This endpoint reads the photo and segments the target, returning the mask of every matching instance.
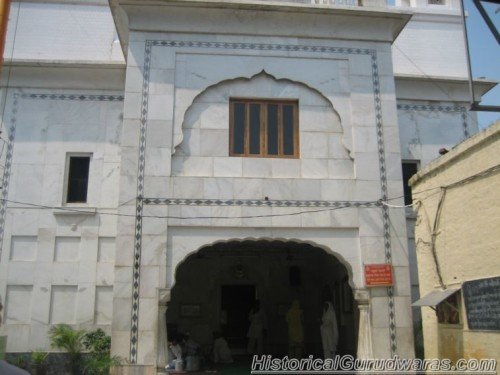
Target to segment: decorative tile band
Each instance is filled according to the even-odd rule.
[[[13,96],[12,110],[11,111],[10,126],[8,132],[7,146],[4,170],[4,173],[2,177],[2,199],[0,203],[0,260],[2,255],[6,213],[7,209],[7,200],[10,183],[10,179],[14,146],[14,142],[17,122],[17,118],[19,99],[19,94],[15,93]]]
[[[145,43],[153,46],[157,46],[179,48],[218,48],[235,50],[251,50],[272,51],[295,52],[326,53],[349,54],[358,54],[371,55],[375,50],[367,49],[341,47],[319,46],[297,45],[288,45],[264,43],[221,42],[199,41],[185,41],[163,40],[149,40]]]
[[[0,259],[2,254],[5,225],[5,221],[7,206],[7,201],[10,182],[15,137],[17,122],[17,116],[19,109],[19,103],[20,99],[31,100],[57,100],[80,101],[124,101],[124,95],[81,94],[65,94],[43,93],[25,93],[17,92],[13,94],[13,98],[10,121],[10,126],[8,129],[8,135],[7,148],[5,160],[4,172],[2,178],[2,191],[1,195],[2,199],[0,203]]]
[[[168,205],[203,206],[240,206],[263,207],[306,207],[310,208],[331,207],[351,207],[355,208],[360,207],[378,207],[382,205],[378,202],[368,201],[321,201],[299,200],[266,200],[238,199],[234,200],[220,199],[191,199],[169,198],[144,198],[143,201],[144,205]]]
[[[143,204],[171,204],[171,200],[162,202],[153,198],[143,199],[145,162],[146,138],[148,115],[149,81],[150,77],[152,47],[189,48],[274,51],[343,54],[366,55],[371,57],[372,74],[378,147],[379,168],[382,191],[382,199],[387,199],[387,182],[383,136],[382,109],[380,91],[380,84],[376,51],[369,49],[339,47],[260,43],[216,42],[204,41],[149,40],[145,41],[145,57],[143,71],[143,79],[141,113],[141,119],[138,168],[136,226],[134,252],[133,286],[140,286],[140,268],[142,225],[142,214]],[[138,318],[139,314],[139,295],[133,291],[132,298],[132,325],[130,349],[130,360],[132,364],[137,363],[137,356],[139,324]],[[390,333],[390,349],[393,356],[397,353],[397,346],[395,328],[395,312],[392,288],[388,288],[389,301]],[[383,206],[383,222],[385,254],[387,263],[392,263],[388,208]],[[185,204],[194,205],[201,204],[201,200],[185,200]],[[256,200],[253,204],[250,200],[240,202],[251,205],[259,206]],[[298,206],[296,207],[335,207],[333,206]],[[211,200],[204,200],[208,202],[212,204]],[[287,207],[286,204],[278,207]],[[220,200],[222,206],[224,200]]]
[[[465,106],[461,106],[441,105],[437,104],[433,105],[415,104],[398,104],[396,109],[400,110],[423,111],[437,112],[454,113],[452,112],[461,113],[462,126],[464,135],[464,138],[469,138],[470,134],[468,127],[467,114],[467,109]]]
[[[21,98],[26,99],[56,100],[81,101],[123,101],[125,96],[119,95],[100,95],[78,94],[57,94],[35,93],[22,93],[18,94]]]
[[[383,128],[383,120],[380,90],[380,81],[379,77],[376,50],[371,51],[372,74],[376,124],[377,142],[379,165],[382,200],[386,201],[388,197],[387,176],[387,170],[385,158],[385,152]],[[387,287],[389,324],[390,346],[391,356],[396,356],[397,350],[395,312],[394,293],[393,286]],[[390,224],[389,209],[386,205],[382,205],[382,217],[385,257],[385,262],[392,265],[392,250],[390,230]]]

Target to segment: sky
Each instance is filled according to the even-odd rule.
[[[464,0],[465,8],[468,13],[467,22],[468,35],[473,77],[483,77],[497,81],[500,81],[500,46],[496,41],[477,9],[471,0]],[[500,4],[481,2],[498,30],[500,30]],[[500,119],[500,112],[478,112],[479,125],[482,130],[493,122]],[[500,87],[496,87],[487,94],[480,103],[500,106]],[[496,9],[498,11],[495,15]]]

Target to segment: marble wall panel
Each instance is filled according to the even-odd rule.
[[[214,157],[213,160],[214,166],[213,164],[214,170],[214,176],[223,177],[239,177],[243,176],[243,158],[230,158]]]
[[[95,308],[94,323],[101,325],[110,325],[112,321],[113,295],[113,287],[109,286],[97,286],[95,293]]]
[[[375,152],[370,153],[368,152],[358,152],[355,156],[355,172],[357,177],[363,180],[369,180],[380,181],[381,176],[378,164],[378,154]]]
[[[320,179],[325,180],[329,177],[328,159],[301,159],[301,177],[304,178]]]
[[[95,281],[96,285],[110,286],[114,284],[114,275],[115,277],[114,268],[114,263],[108,262],[99,262],[96,266],[94,281]]]
[[[114,262],[115,256],[116,245],[115,244],[115,238],[111,237],[99,237],[98,244],[98,253],[97,262]]]
[[[21,324],[17,325],[5,325],[5,333],[9,338],[7,342],[7,351],[16,352],[21,352],[25,351],[28,346],[29,348],[30,336],[30,328],[31,328],[29,324]]]
[[[114,298],[129,298],[132,294],[132,267],[115,266],[114,271],[114,287],[113,291],[114,295]]]
[[[300,171],[301,165],[300,160],[296,159],[283,159],[277,158],[271,160],[271,173],[273,178],[293,178],[300,179]]]
[[[376,297],[371,299],[371,306],[373,311],[377,311],[377,314],[372,314],[372,328],[389,328],[389,317],[387,313],[382,313],[389,302],[388,297]]]
[[[7,276],[7,280],[9,284],[33,285],[34,278],[36,266],[36,262],[17,261],[13,261],[9,263]]]
[[[31,322],[31,311],[33,296],[33,285],[11,285],[7,287],[5,306],[5,313],[4,317],[6,325],[21,324],[26,324]]]
[[[234,185],[232,180],[228,178],[204,178],[203,181],[203,196],[212,199],[232,199],[234,196]]]
[[[37,257],[37,236],[12,236],[11,239],[10,260],[19,261],[35,261]]]
[[[21,235],[36,236],[38,233],[38,229],[41,223],[42,213],[36,210],[26,209],[15,209],[17,211],[7,212],[8,218],[6,224],[13,235]]]
[[[80,237],[56,237],[55,244],[54,261],[59,262],[74,262],[80,260],[80,244],[81,240]]]
[[[53,272],[51,276],[52,276],[52,283],[56,285],[69,285],[78,284],[79,270],[79,263],[72,261],[70,262],[54,262],[52,268]]]
[[[76,307],[78,286],[74,285],[52,285],[51,298],[50,321],[51,324],[72,324],[76,323]]]

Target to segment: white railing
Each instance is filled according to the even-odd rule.
[[[262,0],[265,1],[286,2],[291,3],[299,3],[316,5],[339,6],[364,7],[379,7],[387,8],[387,0]],[[435,1],[442,1],[440,0],[432,0]]]
[[[311,4],[333,5],[350,6],[356,6],[360,5],[358,1],[359,0],[310,0]]]
[[[361,6],[363,1],[368,1],[366,0],[263,0],[266,1],[281,1],[291,3],[301,3],[305,4],[322,5],[327,5],[350,6]]]

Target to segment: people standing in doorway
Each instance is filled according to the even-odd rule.
[[[301,308],[298,300],[293,300],[292,305],[286,314],[286,321],[288,325],[289,345],[289,355],[291,358],[295,358],[299,359],[302,358],[303,348],[303,341],[304,337],[303,330],[303,312]]]
[[[259,300],[256,300],[254,306],[249,314],[250,325],[247,336],[249,340],[248,345],[248,353],[253,354],[262,355],[263,353],[264,338],[267,333],[267,318],[265,313],[261,307]]]
[[[336,353],[339,336],[336,315],[333,306],[331,302],[325,302],[323,312],[322,319],[322,323],[320,328],[323,348],[324,354],[324,359],[333,359]]]

